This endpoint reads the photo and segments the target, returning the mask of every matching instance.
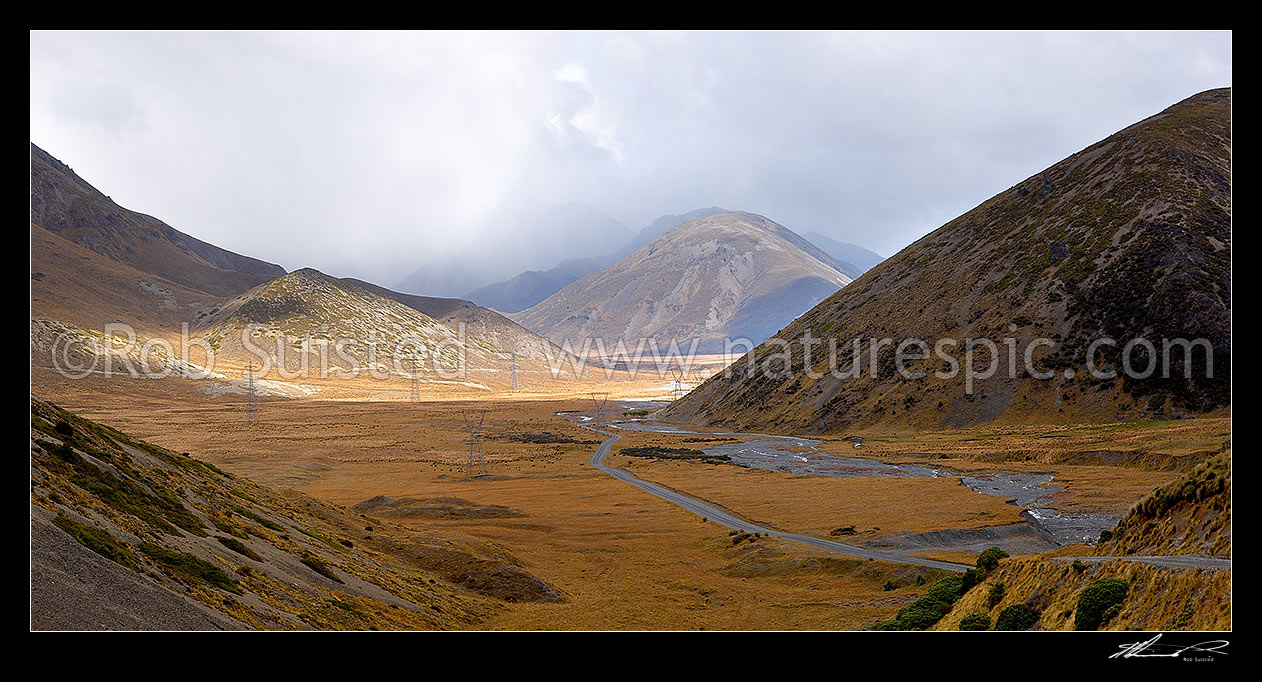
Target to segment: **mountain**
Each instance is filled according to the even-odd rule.
[[[802,236],[837,260],[853,267],[856,273],[852,276],[856,278],[885,259],[878,254],[858,245],[838,241],[817,232],[806,232]]]
[[[484,224],[473,229],[479,243],[424,265],[394,287],[399,291],[430,296],[457,296],[505,279],[525,269],[540,269],[551,266],[561,259],[587,258],[605,253],[635,236],[628,228],[595,207],[577,202],[557,205],[534,202],[511,205],[501,209]]]
[[[503,547],[453,532],[408,529],[292,491],[279,491],[221,471],[212,464],[155,446],[32,397],[30,471],[31,629],[40,630],[438,629],[468,627],[511,601],[556,601],[560,596],[551,586],[525,570]]]
[[[747,338],[756,343],[775,333],[792,319],[851,281],[841,271],[842,265],[793,232],[761,216],[736,211],[695,218],[682,223],[610,267],[581,278],[534,307],[511,316],[516,321],[559,344],[568,340],[576,349],[588,338],[603,338],[610,349],[621,338],[634,344],[640,337],[653,337],[663,349],[675,338],[685,345],[698,337],[705,352],[723,352],[724,338]]]
[[[633,239],[611,255],[612,259],[609,264],[621,259],[642,248],[677,226],[692,219],[730,212],[725,209],[713,206],[706,208],[700,208],[681,214],[667,214],[659,217],[647,226],[641,229]]]
[[[506,313],[518,312],[534,305],[585,275],[607,266],[617,260],[606,257],[595,257],[584,259],[567,259],[555,267],[545,271],[531,270],[523,272],[507,280],[475,289],[465,294],[465,298],[480,305]]]
[[[506,313],[518,312],[537,304],[569,284],[586,275],[605,268],[639,249],[677,225],[693,218],[727,212],[723,209],[712,207],[692,211],[681,215],[664,215],[655,220],[619,249],[602,256],[563,260],[555,267],[545,271],[529,270],[507,280],[476,289],[467,293],[463,297],[478,304]]]
[[[800,432],[837,432],[850,426],[887,422],[909,427],[961,426],[996,420],[1155,417],[1202,413],[1230,404],[1231,332],[1231,91],[1224,89],[1200,93],[1103,140],[1000,193],[894,255],[791,324],[780,337],[792,341],[792,371],[779,375],[748,366],[781,351],[768,344],[734,364],[730,376],[711,379],[662,412],[663,419]],[[989,339],[999,347],[995,376],[970,382],[940,359],[909,362],[909,372],[927,372],[923,379],[905,379],[896,373],[893,344],[906,339],[924,339],[931,349],[940,340]],[[1195,349],[1190,364],[1177,346],[1169,356],[1168,377],[1096,379],[1086,371],[1086,353],[1095,339],[1120,340],[1118,346],[1097,346],[1096,366],[1105,371],[1118,369],[1121,345],[1143,336],[1161,357],[1161,339],[1203,339],[1212,344],[1212,376],[1207,373],[1205,348]],[[820,359],[829,353],[815,345],[811,373],[804,371],[804,336],[808,331],[827,348],[835,341],[842,348],[836,374]],[[864,354],[858,378],[849,378],[852,339],[860,339]],[[1146,368],[1151,352],[1135,346],[1132,367]],[[1032,349],[1033,372],[1050,378],[1036,379],[1024,365],[1022,349]],[[877,363],[870,362],[873,339],[892,338],[893,343],[876,349]],[[976,367],[987,369],[990,350],[977,349]],[[963,362],[963,348],[945,348],[945,353]],[[1007,337],[1018,353],[1009,356]]]
[[[71,242],[140,271],[189,288],[217,296],[232,296],[285,273],[280,266],[231,252],[191,237],[150,216],[123,208],[82,179],[67,166],[31,143],[31,223]]]

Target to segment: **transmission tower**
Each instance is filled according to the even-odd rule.
[[[513,352],[511,358],[511,385],[510,392],[516,393],[521,391],[521,385],[519,380],[517,363],[515,351]]]
[[[467,472],[471,479],[475,474],[475,461],[483,475],[487,473],[486,464],[483,454],[482,441],[482,427],[486,414],[490,411],[486,409],[468,409],[462,411],[465,424],[469,432],[469,452]]]
[[[417,358],[414,353],[410,358],[411,370],[411,385],[410,402],[415,404],[421,402],[420,379],[417,364]]]
[[[609,393],[590,393],[595,409],[594,425],[599,426],[604,424],[604,412]]]
[[[249,425],[257,425],[259,422],[259,415],[255,385],[253,361],[251,361],[248,367],[247,380],[247,392],[246,423]]]
[[[672,370],[675,377],[673,384],[673,399],[677,400],[687,393],[684,387],[684,373],[682,368]]]

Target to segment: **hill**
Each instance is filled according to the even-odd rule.
[[[1231,463],[1230,450],[1226,450],[1202,463],[1175,482],[1158,489],[1136,504],[1109,535],[1096,548],[1096,555],[1164,555],[1200,553],[1223,558],[1231,558]]]
[[[106,324],[121,321],[148,332],[178,331],[181,323],[191,320],[199,310],[212,308],[221,298],[136,269],[78,245],[40,227],[31,225],[31,314],[33,318],[55,319],[99,332]]]
[[[1171,416],[1202,413],[1230,404],[1231,92],[1224,89],[1200,93],[1097,143],[1002,192],[899,252],[794,322],[780,336],[792,344],[789,372],[779,347],[768,343],[737,362],[730,376],[713,378],[662,412],[663,419],[802,432],[835,432],[855,426],[894,422],[904,427],[963,426],[1000,419],[1014,421]],[[1190,364],[1177,346],[1165,364],[1169,376],[1097,378],[1086,371],[1087,351],[1097,339],[1114,339],[1118,345],[1095,346],[1094,365],[1104,372],[1119,370],[1122,345],[1141,336],[1154,344],[1155,355],[1162,355],[1162,339],[1206,339],[1213,355],[1194,348]],[[906,339],[923,339],[930,350],[941,340],[957,340],[946,354],[963,363],[965,339],[988,339],[996,345],[997,364],[991,378],[973,377],[933,355],[907,364],[908,373],[923,372],[921,379],[900,376],[894,359],[896,345]],[[1133,346],[1132,367],[1145,369],[1153,353]],[[810,372],[805,370],[806,333],[822,343],[814,346]],[[973,362],[981,375],[992,353],[981,345]],[[829,346],[840,346],[836,367],[829,367]],[[850,344],[858,339],[862,353],[856,366]],[[1023,349],[1031,349],[1032,367],[1025,367]],[[885,346],[873,346],[872,339],[890,339]]]
[[[621,338],[634,345],[640,338],[654,338],[663,350],[675,338],[685,345],[699,338],[701,351],[722,353],[725,338],[747,338],[755,342],[764,340],[800,314],[851,281],[842,272],[842,265],[791,231],[763,217],[748,213],[732,212],[700,217],[684,222],[613,265],[578,280],[532,308],[513,315],[513,319],[559,344],[568,341],[577,349],[587,338],[602,338],[610,349]]]
[[[562,356],[562,351],[543,338],[497,312],[463,299],[431,297],[400,293],[367,282],[343,277],[342,281],[387,299],[393,300],[434,319],[453,329],[458,329],[460,324],[464,324],[469,335],[493,347],[509,352],[514,352],[521,358],[542,361]]]
[[[189,236],[153,217],[123,208],[81,178],[68,167],[35,145],[31,143],[31,223],[80,246],[137,270],[189,288],[220,297],[233,296],[286,272],[280,266],[231,252]]]
[[[439,533],[410,530],[294,492],[281,492],[224,472],[200,460],[146,443],[33,398],[31,402],[31,629],[49,629],[436,629],[469,627],[507,601],[554,601],[561,596],[550,586],[528,572],[502,548],[446,531]]]
[[[461,362],[482,367],[508,364],[511,352],[469,332],[462,338],[457,330],[406,304],[382,296],[350,280],[341,280],[307,267],[282,276],[222,304],[197,321],[197,331],[208,339],[218,354],[245,359],[257,354],[244,344],[243,331],[253,329],[251,343],[267,352],[275,364],[283,357],[287,367],[299,366],[305,357],[312,367],[327,357],[329,366],[349,369],[353,359],[364,371],[375,367],[395,374],[409,369],[412,356],[416,354],[422,372],[455,374]],[[338,340],[346,340],[339,353],[333,348]]]

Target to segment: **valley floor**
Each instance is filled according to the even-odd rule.
[[[263,402],[260,425],[247,426],[240,397],[197,398],[152,387],[101,383],[36,383],[36,395],[90,418],[266,485],[293,489],[347,507],[384,495],[366,513],[420,529],[441,528],[501,544],[564,596],[558,603],[507,604],[479,625],[489,629],[855,629],[890,617],[920,596],[941,572],[923,567],[853,559],[770,537],[735,540],[728,530],[595,470],[587,461],[603,436],[576,426],[595,410],[582,387],[569,397],[516,400],[507,395],[475,401],[270,400]],[[732,438],[626,431],[608,461],[640,477],[679,490],[767,527],[855,543],[869,543],[943,530],[1000,528],[1025,522],[1020,509],[999,496],[975,493],[952,476],[933,478],[819,477],[696,461],[629,457],[621,452],[630,447],[705,448]],[[926,434],[864,434],[861,449],[841,437],[819,440],[819,451],[895,462],[929,463],[949,472],[981,475],[998,470],[1051,475],[1064,489],[1053,497],[1058,510],[1120,516],[1138,499],[1216,450],[1231,436],[1229,419],[1170,423],[955,431]],[[462,409],[488,409],[483,445],[488,475],[468,477],[468,439]],[[979,550],[924,547],[905,550],[929,558],[971,563]],[[615,395],[606,414],[620,418],[639,407]]]

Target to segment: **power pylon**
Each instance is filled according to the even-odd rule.
[[[513,352],[511,358],[511,383],[510,392],[516,393],[521,391],[521,385],[519,380],[517,363],[515,351]]]
[[[415,404],[421,402],[420,384],[417,363],[417,359],[415,353],[410,358],[411,368],[411,385],[410,402]]]
[[[682,368],[672,370],[675,377],[673,384],[673,399],[677,400],[687,393],[686,389],[684,387],[684,373]]]
[[[594,425],[599,426],[604,425],[604,412],[609,393],[590,393],[591,397],[593,401],[595,409]]]
[[[259,424],[259,414],[255,387],[253,362],[251,361],[248,367],[247,378],[247,392],[246,423],[249,425],[255,425]]]
[[[469,452],[467,472],[471,479],[475,474],[475,461],[480,466],[480,474],[487,474],[486,463],[483,455],[482,440],[482,427],[486,414],[490,411],[487,409],[467,409],[462,411],[465,424],[469,432]]]

